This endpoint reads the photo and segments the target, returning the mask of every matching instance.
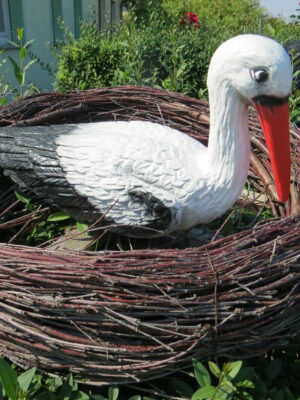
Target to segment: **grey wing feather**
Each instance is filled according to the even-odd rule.
[[[88,222],[94,221],[100,217],[100,212],[88,203],[87,199],[78,194],[65,178],[64,172],[60,165],[56,150],[55,138],[60,135],[74,130],[75,126],[71,125],[64,125],[52,126],[49,133],[49,127],[40,126],[36,127],[14,128],[1,128],[0,133],[0,166],[6,170],[12,179],[22,187],[30,189],[37,195],[51,204],[59,207],[66,212],[80,220]]]

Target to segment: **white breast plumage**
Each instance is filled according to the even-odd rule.
[[[198,142],[168,127],[148,122],[134,121],[130,122],[82,124],[77,126],[72,135],[64,135],[56,138],[57,150],[61,164],[66,174],[66,178],[81,196],[88,196],[89,202],[95,207],[103,212],[110,209],[107,216],[111,217],[115,224],[124,225],[135,224],[141,226],[145,220],[146,210],[129,195],[135,190],[145,193],[149,193],[158,199],[162,199],[165,206],[172,209],[176,220],[170,226],[170,230],[174,230],[175,225],[186,223],[181,218],[182,209],[191,202],[191,198],[195,196],[203,184],[195,173],[197,164],[199,164],[199,152],[203,151],[203,157],[206,149]]]

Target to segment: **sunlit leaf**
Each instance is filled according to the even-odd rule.
[[[249,388],[254,388],[255,386],[253,382],[249,380],[243,380],[238,382],[237,381],[236,386],[240,387]]]
[[[242,361],[237,361],[229,363],[230,367],[230,371],[228,375],[231,379],[234,379],[236,377],[240,370],[242,366]]]
[[[47,219],[48,222],[53,222],[62,221],[72,218],[69,215],[63,212],[56,212],[58,213],[51,214]]]
[[[131,396],[128,400],[141,400],[141,396],[139,395],[133,395],[135,396]]]
[[[22,47],[19,54],[20,58],[20,59],[24,59],[27,53],[27,51],[25,47]]]
[[[17,28],[17,36],[19,41],[22,41],[23,37],[24,30],[22,29],[24,28]]]
[[[109,387],[108,394],[108,399],[111,400],[117,400],[117,399],[119,395],[119,388],[117,387]]]
[[[76,225],[78,231],[82,232],[87,230],[89,226],[88,225],[83,223],[77,222]]]
[[[218,378],[220,377],[221,373],[220,369],[214,362],[210,361],[208,362],[210,371]]]
[[[10,364],[7,363],[4,359],[0,358],[0,380],[2,385],[9,400],[17,400],[17,391],[19,387],[18,378],[17,379],[17,374]]]
[[[217,388],[213,386],[208,385],[206,386],[205,386],[195,392],[192,397],[192,400],[201,400],[208,399],[215,395],[217,391]]]
[[[18,381],[20,386],[23,391],[26,392],[28,389],[34,377],[36,371],[36,367],[29,369],[21,374],[20,376],[19,374]]]
[[[206,386],[211,385],[211,379],[210,375],[208,371],[203,364],[199,361],[195,359],[193,359],[193,364],[195,376],[197,380],[197,381],[201,387],[205,387]]]
[[[35,59],[30,61],[29,61],[23,69],[24,72],[33,64],[37,61]]]

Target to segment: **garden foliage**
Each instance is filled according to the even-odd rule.
[[[300,375],[299,362],[299,356],[295,358],[295,352],[292,348],[284,351],[272,352],[263,356],[257,357],[245,362],[240,361],[226,362],[222,364],[210,361],[204,364],[193,358],[193,367],[188,373],[183,371],[179,372],[175,375],[162,378],[149,384],[145,382],[140,385],[136,384],[130,388],[125,386],[113,386],[101,388],[90,388],[84,385],[80,385],[81,377],[75,377],[71,374],[65,377],[56,376],[52,377],[40,375],[36,368],[27,369],[25,372],[10,364],[0,356],[0,400],[24,400],[28,399],[41,400],[157,400],[161,399],[186,400],[299,400],[300,392],[299,379]],[[297,340],[294,344],[300,343]]]
[[[206,90],[206,74],[211,56],[218,46],[227,39],[238,34],[249,33],[257,33],[272,37],[282,43],[299,38],[300,28],[295,22],[287,23],[280,19],[270,18],[265,9],[259,6],[259,2],[255,0],[185,0],[136,0],[120,25],[99,32],[94,23],[82,24],[82,33],[78,39],[74,39],[70,34],[66,34],[66,39],[55,52],[59,62],[56,84],[56,89],[60,91],[115,85],[144,85],[157,86],[196,97],[202,97]]]
[[[13,99],[19,98],[35,93],[39,91],[32,83],[27,84],[26,81],[27,70],[36,62],[36,59],[33,59],[25,64],[26,55],[27,55],[29,46],[34,40],[24,42],[24,32],[23,28],[17,28],[17,42],[9,41],[13,46],[19,50],[18,55],[17,61],[8,54],[8,58],[14,71],[14,75],[18,85],[19,86],[15,87],[9,83],[5,82],[5,78],[7,70],[2,71],[6,64],[7,60],[6,58],[2,59],[0,63],[0,68],[1,72],[0,77],[0,106],[5,105],[9,96]],[[0,50],[0,55],[3,54],[4,50]]]

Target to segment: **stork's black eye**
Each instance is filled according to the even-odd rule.
[[[253,78],[259,83],[266,81],[268,78],[269,74],[267,70],[263,68],[258,68],[253,71]]]

